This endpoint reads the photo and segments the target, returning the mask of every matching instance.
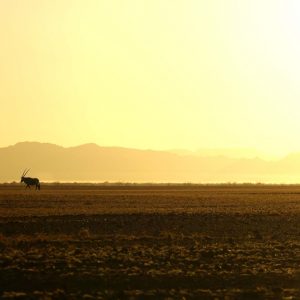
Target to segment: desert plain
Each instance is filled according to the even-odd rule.
[[[256,184],[232,185],[158,185],[108,184],[104,185],[88,184],[52,184],[42,185],[41,190],[27,189],[18,184],[2,184],[0,190],[0,298],[5,299],[300,299],[300,185],[262,185]]]

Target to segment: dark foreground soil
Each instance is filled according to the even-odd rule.
[[[300,186],[201,186],[159,187],[151,186],[123,187],[49,186],[40,191],[26,190],[16,186],[0,186],[0,297],[4,299],[300,299]]]

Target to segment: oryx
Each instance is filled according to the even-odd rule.
[[[21,177],[21,184],[23,181],[26,185],[26,188],[30,188],[30,186],[34,186],[35,184],[36,189],[40,190],[40,186],[39,179],[37,178],[25,177],[25,176],[28,172],[30,169],[27,170],[25,169]]]

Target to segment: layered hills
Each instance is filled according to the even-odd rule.
[[[116,147],[102,147],[95,144],[86,144],[68,148],[49,143],[29,142],[22,142],[11,146],[0,148],[0,182],[19,181],[21,174],[25,168],[31,168],[27,176],[39,177],[41,181],[84,182],[121,182],[186,183],[253,182],[295,183],[300,181],[300,153],[292,154],[276,161],[268,161],[258,158],[236,158],[219,155],[214,156],[194,155],[190,152],[182,153],[177,153],[165,151],[141,150]]]

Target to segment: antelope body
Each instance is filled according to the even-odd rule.
[[[30,186],[35,186],[37,191],[37,189],[40,190],[40,186],[39,179],[37,178],[26,177],[24,176],[28,173],[29,169],[26,171],[26,168],[21,177],[21,184],[23,181],[26,185],[26,188],[30,188]]]

